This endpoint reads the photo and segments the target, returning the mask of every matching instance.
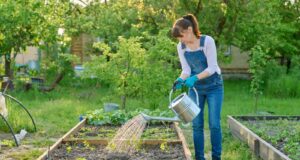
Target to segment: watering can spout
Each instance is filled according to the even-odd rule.
[[[156,120],[161,121],[176,122],[180,122],[181,120],[176,116],[171,118],[167,117],[160,117],[150,116],[143,113],[140,114],[144,117],[144,119],[147,121]]]

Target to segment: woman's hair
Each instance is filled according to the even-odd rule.
[[[192,14],[188,14],[184,16],[175,21],[175,22],[172,29],[172,36],[176,38],[178,37],[182,37],[182,31],[188,29],[188,27],[192,27],[194,35],[198,38],[199,38],[201,33],[198,27],[198,23],[196,17]]]

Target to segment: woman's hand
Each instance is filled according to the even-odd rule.
[[[173,85],[173,89],[174,91],[178,89],[181,89],[183,84],[184,84],[184,80],[183,79],[179,77],[179,78],[176,79]]]
[[[197,75],[194,75],[194,76],[187,78],[184,83],[187,87],[192,88],[193,87],[195,83],[198,79]]]

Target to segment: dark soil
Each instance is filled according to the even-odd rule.
[[[112,153],[105,149],[105,146],[101,145],[94,145],[74,144],[62,144],[59,148],[53,151],[50,155],[50,159],[61,160],[79,160],[77,159],[86,160],[184,160],[185,158],[183,150],[182,145],[177,144],[173,145],[168,145],[164,146],[164,150],[160,145],[152,145],[142,146],[140,150],[136,152],[131,155],[124,153]]]

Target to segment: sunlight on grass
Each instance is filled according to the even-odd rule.
[[[37,157],[42,154],[42,151],[40,150],[35,150],[37,149],[29,151],[24,151],[22,152],[9,154],[9,156],[7,156],[15,160],[29,160],[33,158],[31,157]]]

